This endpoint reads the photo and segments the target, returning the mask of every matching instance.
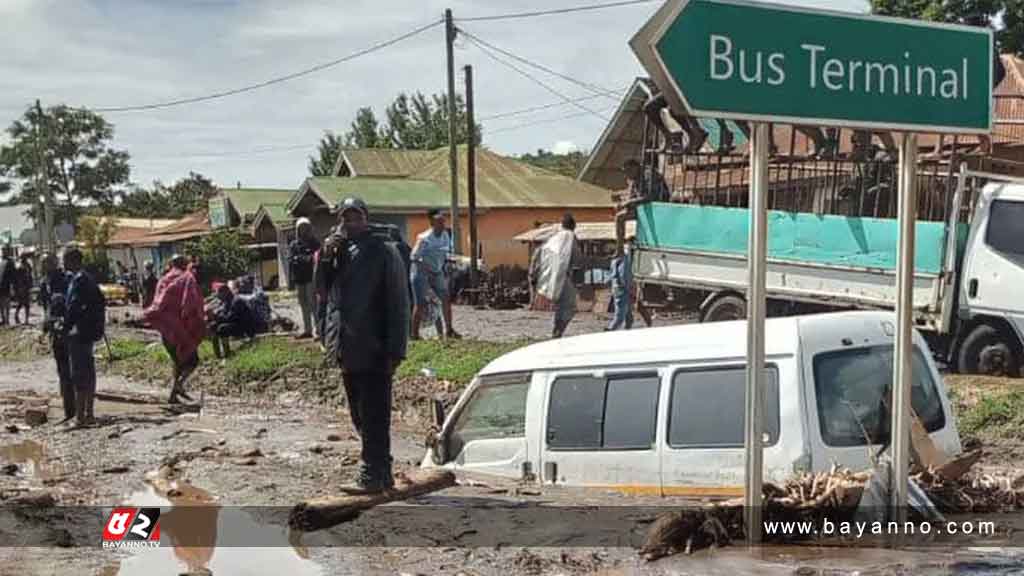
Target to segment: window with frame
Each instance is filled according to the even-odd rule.
[[[1014,254],[1024,254],[1024,202],[1001,200],[994,200],[991,205],[985,236],[985,243],[998,252]]]
[[[627,375],[612,375],[607,377],[581,376],[558,377],[551,385],[547,423],[547,447],[554,450],[580,450],[593,449],[616,450],[640,450],[652,448],[655,438],[660,379],[656,372]]]
[[[668,429],[668,445],[674,448],[736,448],[744,446],[745,434],[746,367],[722,367],[696,370],[681,370],[673,376]],[[764,395],[763,422],[765,445],[773,445],[778,441],[780,428],[778,375],[777,368],[769,367],[766,371]]]
[[[460,413],[454,426],[454,432],[461,445],[475,440],[525,437],[526,401],[530,383],[528,376],[490,383],[485,380],[483,385],[476,390],[464,409]]]
[[[893,373],[893,347],[888,345],[832,351],[816,355],[813,362],[820,432],[826,445],[837,447],[861,446],[888,442],[890,433],[890,415],[889,406]],[[912,364],[911,404],[926,430],[933,432],[945,427],[945,418],[938,391],[924,356],[915,347]]]

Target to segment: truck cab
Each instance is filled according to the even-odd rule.
[[[1019,375],[1024,353],[1024,299],[1015,291],[1024,288],[1024,183],[990,183],[980,189],[963,255],[957,318],[959,336],[956,351],[956,367],[961,372],[990,374]]]

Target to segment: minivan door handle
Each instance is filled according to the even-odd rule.
[[[979,282],[977,278],[973,278],[969,280],[968,289],[968,296],[971,298],[976,298],[977,296],[979,286]]]

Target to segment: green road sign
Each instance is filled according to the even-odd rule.
[[[991,131],[992,33],[988,29],[731,0],[669,0],[631,41],[635,53],[672,103],[683,106],[694,115],[797,124],[814,124],[928,132],[985,133]]]

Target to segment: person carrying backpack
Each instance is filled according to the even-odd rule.
[[[75,390],[76,423],[80,426],[91,426],[95,421],[93,410],[96,386],[96,375],[93,345],[104,337],[105,329],[105,300],[95,280],[82,268],[83,256],[78,248],[69,248],[64,255],[64,267],[71,275],[70,283],[67,289],[65,317],[62,329],[65,336],[70,362],[70,377]]]

